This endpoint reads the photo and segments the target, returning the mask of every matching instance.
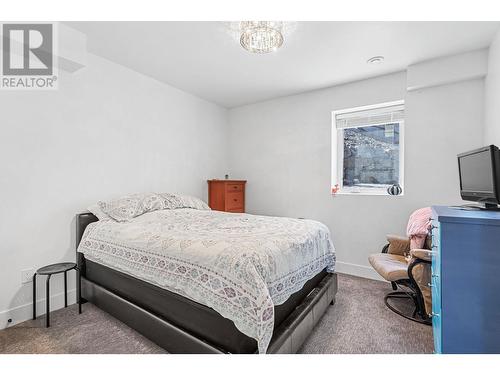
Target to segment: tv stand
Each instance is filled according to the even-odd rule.
[[[489,211],[467,211],[453,210],[446,207],[432,206],[432,279],[431,283],[432,297],[432,315],[435,349],[437,353],[461,354],[472,353],[500,353],[499,317],[500,305],[500,254],[499,250],[500,236],[500,213]]]

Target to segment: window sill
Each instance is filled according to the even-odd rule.
[[[336,193],[332,193],[332,196],[340,195],[355,196],[378,196],[395,197],[399,197],[404,196],[404,192],[398,195],[391,195],[386,192],[387,191],[381,192],[376,192],[374,191],[370,192],[364,191],[360,192],[344,191],[340,191]]]

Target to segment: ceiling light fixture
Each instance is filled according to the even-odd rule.
[[[384,61],[384,57],[382,56],[375,56],[367,60],[367,63],[372,64],[379,64],[383,62]]]
[[[242,21],[238,22],[229,22],[229,28],[233,35],[239,42],[242,47],[249,52],[261,54],[267,53],[275,51],[283,45],[285,36],[291,32],[291,25],[294,23],[277,21]]]
[[[240,23],[240,32],[241,30],[240,42],[241,46],[250,52],[257,53],[266,53],[275,51],[282,46],[284,40],[282,32],[283,27],[282,22],[266,21],[244,21]]]

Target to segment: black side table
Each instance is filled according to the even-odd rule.
[[[67,272],[73,269],[76,271],[77,281],[77,299],[79,314],[81,314],[81,286],[80,273],[76,263],[67,262],[65,263],[58,263],[46,266],[41,268],[36,271],[33,277],[33,320],[36,320],[36,275],[47,275],[46,284],[46,327],[50,327],[50,279],[52,275],[64,272],[64,293],[65,309],[67,306]]]

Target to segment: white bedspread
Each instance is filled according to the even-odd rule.
[[[88,259],[154,284],[212,308],[226,318],[231,319],[241,332],[257,340],[259,353],[265,353],[273,333],[274,317],[274,305],[282,304],[308,281],[326,267],[332,273],[336,261],[328,227],[316,221],[190,209],[176,209],[151,212],[135,218],[129,222],[101,221],[90,224],[87,228],[78,249]]]

